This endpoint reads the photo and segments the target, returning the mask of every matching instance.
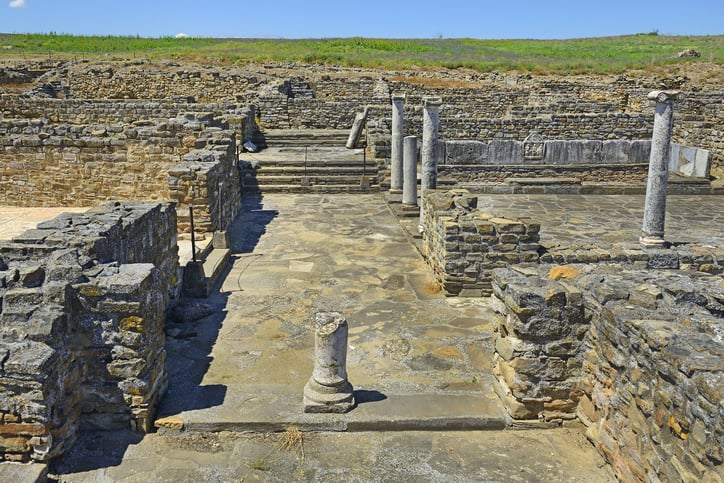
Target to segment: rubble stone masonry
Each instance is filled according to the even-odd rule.
[[[724,291],[720,276],[696,271],[650,272],[608,264],[600,265],[542,267],[495,270],[493,277],[493,305],[502,315],[497,327],[496,370],[500,392],[512,418],[553,421],[578,417],[588,426],[587,436],[605,456],[621,481],[720,481],[724,476],[724,405],[724,334],[722,330]]]
[[[9,241],[0,243],[0,432],[0,460],[47,460],[66,451],[82,428],[111,429],[124,427],[146,432],[151,429],[157,403],[166,386],[164,320],[167,307],[176,293],[178,267],[175,209],[170,203],[111,202],[82,214],[63,214]]]

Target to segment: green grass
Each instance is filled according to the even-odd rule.
[[[267,39],[153,38],[102,36],[89,37],[49,34],[0,34],[0,56],[34,55],[55,56],[92,56],[97,55],[138,56],[240,64],[248,62],[300,62],[400,69],[445,67],[452,68],[466,67],[481,71],[502,70],[515,70],[539,73],[619,73],[631,69],[691,61],[676,58],[676,54],[685,49],[693,49],[701,53],[701,58],[692,61],[724,64],[724,36],[664,36],[651,33],[614,37],[559,40],[409,39],[336,38],[332,39]]]

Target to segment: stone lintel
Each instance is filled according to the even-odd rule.
[[[393,93],[391,96],[392,101],[400,101],[404,102],[405,98],[406,98],[406,94],[402,93]]]
[[[682,91],[676,90],[657,90],[650,92],[647,96],[648,99],[654,100],[657,102],[670,102],[683,99]]]

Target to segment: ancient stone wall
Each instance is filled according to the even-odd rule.
[[[621,481],[717,481],[724,476],[722,404],[724,397],[724,341],[721,325],[724,297],[719,276],[696,272],[656,272],[627,269],[612,265],[587,266],[578,268],[543,266],[537,269],[495,270],[493,306],[505,317],[497,326],[496,367],[500,392],[513,418],[553,421],[578,416],[588,427],[587,436],[605,456]]]
[[[199,138],[204,143],[205,149],[194,150],[185,155],[182,162],[168,170],[168,186],[169,198],[176,202],[179,215],[179,231],[190,232],[190,217],[189,206],[194,205],[194,228],[196,232],[212,232],[216,230],[225,230],[241,210],[241,192],[235,152],[235,132],[211,128],[203,132],[205,138]]]
[[[198,103],[187,100],[158,99],[154,100],[68,99],[38,98],[5,94],[0,96],[0,121],[22,124],[22,120],[33,120],[37,123],[67,124],[84,126],[95,125],[96,126],[146,124],[150,121],[157,124],[191,113],[196,120],[210,127],[223,127],[227,125],[236,131],[238,140],[250,140],[257,130],[254,108],[226,102],[216,103]]]
[[[540,225],[529,220],[512,220],[474,211],[477,205],[477,198],[468,194],[465,190],[441,191],[427,190],[423,200],[424,221],[423,242],[423,253],[437,280],[448,294],[488,295],[492,292],[491,278],[493,269],[523,262],[537,262],[538,258]]]
[[[581,292],[560,282],[543,278],[530,277],[511,269],[506,268],[493,271],[492,278],[493,294],[491,306],[502,315],[496,326],[496,352],[494,358],[494,373],[498,381],[496,389],[512,418],[518,420],[541,420],[545,421],[575,418],[575,410],[582,393],[582,354],[581,345],[590,326],[590,319],[584,308]]]
[[[110,199],[139,200],[175,200],[179,205],[179,229],[189,231],[188,204],[194,187],[194,203],[198,208],[198,231],[212,231],[228,226],[240,209],[241,198],[238,171],[236,167],[236,144],[235,131],[206,126],[218,124],[226,128],[228,124],[206,114],[188,114],[161,122],[137,121],[132,124],[93,125],[55,124],[40,119],[0,120],[0,203],[22,206],[91,206]]]
[[[301,128],[349,128],[355,112],[371,106],[368,123],[375,156],[389,159],[390,113],[390,94],[406,93],[406,135],[421,135],[421,105],[423,96],[442,97],[440,132],[441,139],[467,139],[488,142],[497,139],[522,140],[534,130],[547,139],[570,140],[651,139],[653,106],[646,102],[646,93],[659,84],[649,80],[621,76],[609,79],[575,76],[569,78],[500,74],[389,72],[310,66],[270,65],[220,69],[212,66],[182,65],[171,62],[153,64],[147,61],[117,61],[102,63],[76,62],[46,66],[47,74],[33,80],[37,83],[56,83],[77,99],[118,99],[121,103],[141,99],[176,99],[180,102],[257,105],[262,127],[268,129]],[[724,96],[721,89],[697,90],[683,88],[687,97],[676,105],[673,137],[676,142],[711,150],[713,166],[724,166],[724,143],[721,131]]]
[[[174,63],[150,64],[142,61],[134,63],[97,65],[75,66],[73,75],[69,75],[68,69],[62,69],[54,75],[69,85],[74,98],[91,99],[158,99],[174,97],[185,98],[192,98],[200,102],[227,100],[235,101],[243,96],[256,81],[253,74],[247,76],[238,71],[229,72],[213,67],[195,66],[185,69]]]
[[[166,308],[176,291],[178,264],[176,237],[176,214],[172,204],[114,202],[91,210],[83,214],[64,214],[0,245],[0,352],[3,362],[0,372],[0,454],[4,460],[48,460],[69,448],[81,428],[111,429],[125,427],[140,431],[150,430],[157,402],[166,385],[164,337],[163,327]]]

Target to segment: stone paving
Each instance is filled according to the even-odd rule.
[[[528,217],[541,222],[541,243],[545,245],[554,242],[561,245],[585,244],[596,243],[602,246],[618,243],[638,243],[643,219],[644,195],[481,195],[478,200],[480,210],[511,217]],[[682,195],[671,195],[667,197],[666,230],[665,239],[669,242],[678,244],[682,243],[703,244],[724,248],[724,196],[716,195],[686,196]]]
[[[482,299],[444,298],[426,266],[379,196],[311,195],[266,195],[262,200],[247,198],[245,212],[229,232],[235,260],[220,290],[205,303],[217,308],[216,313],[194,328],[180,324],[170,324],[168,345],[171,383],[161,416],[180,416],[186,429],[279,429],[291,424],[311,429],[375,429],[383,426],[391,429],[477,428],[504,427],[505,414],[491,388],[490,374],[492,313]],[[317,311],[340,311],[349,323],[348,373],[361,405],[348,415],[317,415],[301,413],[301,394],[313,368],[313,320]],[[211,396],[218,398],[218,404],[207,404]]]

